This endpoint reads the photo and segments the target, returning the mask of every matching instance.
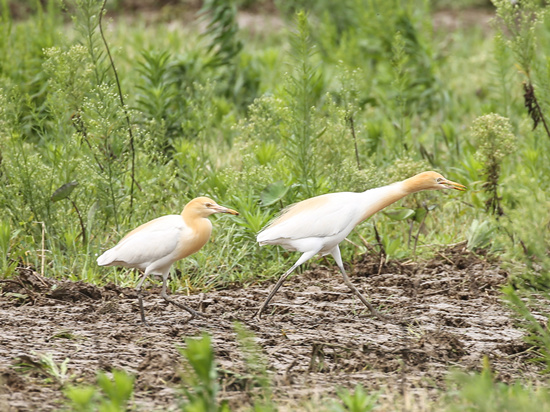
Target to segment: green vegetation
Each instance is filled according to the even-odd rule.
[[[424,169],[439,169],[449,178],[467,183],[473,190],[464,195],[426,193],[404,200],[401,205],[418,213],[413,218],[415,241],[404,227],[409,222],[377,216],[357,230],[365,240],[375,243],[374,222],[389,258],[428,254],[425,244],[446,244],[462,240],[473,219],[485,220],[482,167],[476,155],[481,144],[468,130],[474,120],[489,111],[508,114],[516,135],[527,133],[517,153],[541,144],[536,133],[528,132],[520,95],[507,96],[506,107],[500,105],[500,91],[489,69],[484,73],[470,64],[472,49],[486,66],[497,65],[489,52],[493,44],[480,33],[456,33],[452,48],[442,49],[440,36],[433,30],[428,3],[409,1],[403,9],[390,2],[346,1],[346,12],[329,14],[316,9],[282,15],[291,29],[286,36],[261,37],[236,25],[235,5],[227,2],[206,1],[198,19],[207,27],[200,33],[195,24],[175,30],[115,14],[112,25],[100,24],[103,2],[78,0],[58,11],[53,0],[23,20],[14,20],[6,9],[2,19],[6,41],[1,51],[0,112],[1,177],[4,187],[0,199],[2,219],[2,273],[10,274],[17,262],[39,268],[45,260],[45,275],[99,282],[116,273],[97,269],[93,258],[131,228],[158,215],[178,212],[194,196],[207,195],[240,211],[242,217],[215,221],[214,241],[198,254],[178,264],[191,278],[171,285],[175,290],[202,290],[269,276],[287,263],[276,248],[256,248],[254,235],[284,206],[312,195],[333,191],[362,190],[401,179]],[[511,156],[502,162],[499,204],[518,210],[512,187],[527,186],[531,191],[542,192],[526,173],[515,173],[521,162]],[[512,53],[501,40],[499,71],[513,68]],[[506,253],[521,259],[523,251],[505,235],[495,243],[505,243]],[[363,251],[349,244],[343,250],[346,260]],[[456,217],[453,225],[440,224],[447,214]],[[475,84],[488,89],[477,92]],[[65,21],[64,32],[56,29]]]
[[[208,335],[204,334],[200,339],[186,339],[186,348],[181,350],[182,355],[186,358],[187,362],[185,370],[183,374],[185,387],[183,387],[183,391],[187,399],[181,409],[185,412],[219,412],[230,411],[226,402],[222,402],[218,404],[217,397],[219,386],[217,380],[217,370],[215,362],[213,349],[211,343],[211,339]]]
[[[484,412],[550,410],[550,391],[545,387],[537,387],[525,386],[518,382],[509,385],[496,381],[486,357],[481,373],[467,374],[460,372],[453,372],[449,378],[450,389],[438,405],[422,405],[422,410],[451,412],[458,411],[480,411]],[[200,338],[186,338],[186,348],[179,350],[183,356],[182,391],[184,397],[180,406],[181,410],[187,412],[222,412],[231,410],[226,402],[217,400],[219,390],[218,373],[210,336],[204,333]],[[111,379],[103,372],[98,372],[97,381],[100,391],[92,386],[70,386],[64,391],[71,402],[71,411],[89,411],[93,410],[119,412],[125,411],[127,402],[132,397],[134,381],[133,377],[122,371],[114,370]],[[395,405],[380,398],[378,393],[367,393],[361,385],[356,385],[353,390],[341,389],[337,390],[337,398],[324,405],[317,405],[318,410],[330,412],[366,412],[376,410],[394,410]],[[261,367],[261,361],[258,357],[258,350],[250,340],[253,336],[240,325],[236,325],[236,331],[240,338],[247,365],[251,372],[250,376],[241,378],[261,383],[262,395],[250,410],[265,412],[278,410],[276,403],[270,395],[270,383]],[[248,393],[252,388],[246,387]]]
[[[70,386],[65,390],[65,394],[70,401],[70,410],[77,412],[93,411],[120,412],[127,410],[127,403],[131,399],[134,388],[134,377],[123,371],[117,370],[113,370],[111,379],[105,372],[98,372],[97,377],[97,387],[88,385],[78,386]]]
[[[4,0],[0,4],[0,278],[11,277],[18,265],[33,266],[46,276],[100,283],[113,280],[133,286],[134,277],[96,267],[95,257],[140,223],[161,215],[179,212],[188,200],[204,194],[242,213],[239,217],[215,220],[213,242],[177,266],[187,276],[169,283],[176,292],[202,291],[269,277],[294,258],[274,248],[257,248],[254,235],[283,207],[310,196],[333,191],[360,191],[404,178],[425,169],[435,169],[470,188],[466,193],[422,193],[408,198],[359,227],[342,246],[345,261],[362,252],[361,239],[382,246],[388,258],[428,256],[434,246],[467,240],[470,251],[486,250],[501,257],[514,276],[505,296],[531,334],[530,341],[542,361],[550,366],[550,334],[531,314],[550,311],[536,296],[549,300],[550,270],[550,196],[550,69],[549,62],[550,20],[544,2],[495,0],[496,17],[490,29],[477,24],[465,30],[434,26],[432,3],[422,0],[363,0],[274,2],[289,30],[273,32],[238,26],[237,7],[265,6],[266,1],[206,1],[197,18],[187,24],[168,25],[159,11],[159,24],[145,22],[140,16],[124,17],[118,1],[108,5],[108,15],[101,0],[27,1],[15,6]],[[513,396],[521,403],[534,393],[540,405],[549,405],[547,391],[496,384],[486,370],[464,384],[456,410],[497,410]],[[131,379],[117,374],[113,382],[101,375],[97,378],[106,398],[92,390],[66,393],[75,404],[111,402],[122,409],[131,395]],[[185,353],[197,375],[183,410],[197,410],[192,405],[208,400],[207,410],[217,410],[213,357],[202,371],[193,361],[191,340]],[[358,386],[354,392],[340,392],[344,410],[370,409],[377,398]],[[268,404],[269,385],[259,369],[255,371],[259,410]],[[56,365],[43,358],[55,379],[66,380],[66,364]],[[496,399],[489,407],[481,406],[479,388],[486,384]],[[125,386],[124,397],[112,399],[109,385]],[[483,3],[468,0],[452,7]]]
[[[455,390],[450,391],[446,400],[448,405],[444,410],[450,412],[466,411],[503,412],[539,410],[545,411],[550,409],[550,391],[545,387],[535,387],[525,386],[518,382],[509,385],[495,381],[495,378],[490,369],[487,358],[481,373],[472,374],[454,373],[450,380],[451,385],[455,385]]]

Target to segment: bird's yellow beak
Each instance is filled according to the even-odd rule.
[[[449,180],[445,180],[439,183],[446,187],[445,188],[458,190],[461,191],[465,191],[466,189],[467,188],[463,185],[459,183],[454,182]]]
[[[234,215],[239,215],[239,212],[235,211],[235,210],[224,207],[216,204],[216,205],[211,206],[211,209],[218,213],[226,213]]]

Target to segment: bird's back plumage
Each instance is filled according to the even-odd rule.
[[[168,215],[153,220],[140,226],[129,233],[114,247],[108,250],[97,259],[97,263],[102,266],[122,266],[144,270],[148,268],[151,273],[156,269],[168,267],[174,262],[200,249],[209,238],[211,230],[210,220],[204,219],[204,225],[209,225],[203,233],[198,233],[186,224],[181,215]]]
[[[357,224],[385,206],[396,197],[402,197],[400,186],[390,185],[358,193],[352,192],[343,192],[327,194],[304,200],[287,208],[270,224],[258,234],[257,241],[262,245],[270,244],[283,246],[289,250],[306,251],[317,247],[322,252],[327,252],[343,240],[353,229]]]
[[[353,213],[348,213],[356,207],[352,201],[356,193],[343,192],[323,195],[305,200],[291,206],[285,210],[268,226],[258,234],[257,239],[260,244],[273,244],[281,239],[288,239],[295,240],[307,238],[328,237],[336,235],[346,228],[354,219]]]

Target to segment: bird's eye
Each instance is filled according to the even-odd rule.
[[[208,202],[206,202],[205,205],[208,209],[209,208],[212,206],[212,203]]]
[[[438,183],[441,183],[444,179],[440,177],[436,179],[437,184]]]

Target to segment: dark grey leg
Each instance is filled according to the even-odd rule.
[[[262,304],[258,310],[257,310],[252,318],[260,319],[262,313],[265,309],[273,297],[289,275],[299,266],[303,263],[308,260],[319,252],[315,251],[313,252],[305,252],[299,259],[287,272],[283,274],[269,294],[266,300]]]
[[[143,299],[141,291],[144,280],[147,278],[148,274],[144,273],[141,278],[136,288],[138,296],[141,320],[142,322],[145,326],[149,326],[147,322],[146,322],[144,309],[143,304]]]
[[[391,320],[388,316],[382,314],[373,307],[368,301],[351,282],[344,268],[339,248],[337,245],[330,253],[334,258],[341,272],[344,279],[344,282],[348,287],[361,301],[371,312],[375,316],[379,319],[385,321]]]
[[[184,305],[179,303],[168,297],[167,292],[166,294],[168,276],[164,277],[163,278],[163,283],[162,287],[161,296],[168,302],[186,311],[191,314],[191,318],[186,321],[189,321],[193,319],[198,316],[205,317],[206,315],[200,312],[198,312]]]

